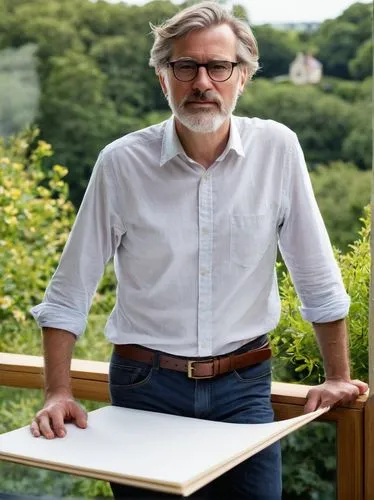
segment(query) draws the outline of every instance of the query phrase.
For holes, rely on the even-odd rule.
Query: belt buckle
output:
[[[192,365],[195,363],[200,363],[203,361],[192,360],[188,360],[187,363],[187,377],[190,379],[209,379],[214,377],[215,376],[214,371],[214,363],[211,365],[213,366],[212,375],[207,375],[203,376],[193,375],[193,370],[196,368]],[[209,359],[204,361],[202,362],[213,362],[213,359]]]

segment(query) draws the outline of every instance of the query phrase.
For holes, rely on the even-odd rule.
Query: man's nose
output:
[[[198,89],[203,92],[212,88],[212,81],[209,76],[207,70],[207,68],[200,66],[198,70],[197,74],[193,82],[193,87],[194,89]]]

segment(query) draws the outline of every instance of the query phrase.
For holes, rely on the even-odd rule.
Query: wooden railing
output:
[[[337,430],[337,500],[374,500],[374,397],[360,396],[356,402],[350,405],[338,407],[319,417],[319,421],[335,422]],[[108,363],[104,362],[73,359],[72,364],[72,384],[75,397],[98,401],[109,401],[108,384]],[[41,357],[4,353],[0,353],[0,385],[6,386],[28,388],[43,388],[42,372],[43,368],[43,361]],[[302,414],[309,386],[274,382],[272,386],[272,401],[277,420],[295,417]]]

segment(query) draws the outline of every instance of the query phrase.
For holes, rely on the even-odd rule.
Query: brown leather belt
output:
[[[182,358],[162,353],[157,353],[151,350],[134,345],[115,345],[114,349],[115,353],[122,357],[146,363],[153,366],[155,356],[159,354],[159,367],[187,373],[188,378],[195,379],[208,379],[238,369],[245,368],[264,361],[271,357],[271,350],[268,343],[261,347],[238,354],[228,354],[201,361]]]

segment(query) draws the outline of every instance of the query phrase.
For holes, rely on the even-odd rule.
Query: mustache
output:
[[[187,96],[183,98],[180,104],[180,107],[183,107],[186,103],[191,102],[200,102],[198,101],[204,102],[206,101],[215,103],[221,108],[223,103],[220,97],[214,93],[210,91],[207,91],[203,92],[198,89],[196,89],[192,94]]]

